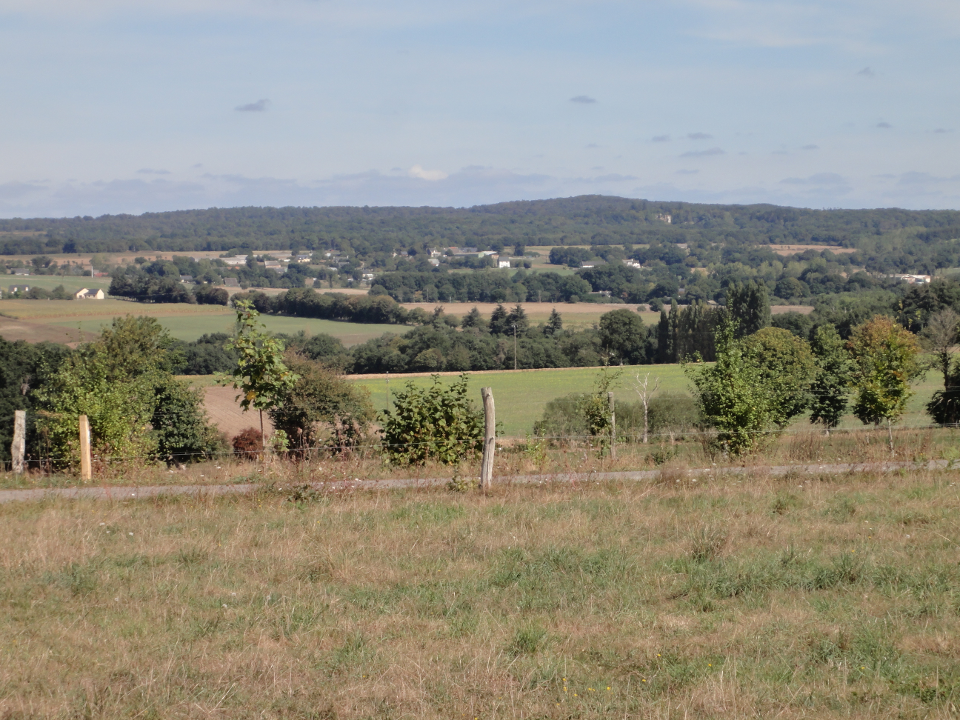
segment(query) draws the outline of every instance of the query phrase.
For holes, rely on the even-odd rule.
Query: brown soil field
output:
[[[0,316],[0,336],[9,341],[25,340],[31,343],[50,342],[65,344],[75,346],[80,342],[88,342],[96,339],[99,334],[86,331],[25,321],[14,318]]]
[[[245,429],[252,427],[259,429],[259,414],[254,410],[243,412],[236,398],[238,391],[230,387],[213,386],[203,388],[206,409],[212,423],[230,438],[235,436]],[[268,432],[272,431],[272,425],[268,416],[264,413],[264,429]]]
[[[834,246],[810,244],[800,244],[798,245],[769,245],[768,247],[776,253],[783,256],[790,255],[808,250],[813,250],[818,251],[829,250],[836,254],[849,254],[855,252],[856,248],[846,248]]]

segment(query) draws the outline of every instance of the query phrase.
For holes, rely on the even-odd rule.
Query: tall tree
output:
[[[657,328],[657,363],[662,364],[673,363],[675,360],[672,349],[672,336],[670,322],[669,318],[665,309],[661,309],[660,316]]]
[[[814,331],[811,343],[811,348],[815,356],[817,368],[811,388],[811,421],[823,425],[828,436],[831,429],[837,427],[848,406],[849,392],[853,363],[843,341],[834,325],[828,324],[819,327]]]
[[[529,327],[529,320],[523,307],[518,303],[509,313],[506,320],[509,330],[509,334],[515,334],[519,336],[525,334]]]
[[[736,336],[743,338],[771,325],[771,314],[768,289],[762,281],[750,281],[743,283],[732,283],[727,289],[726,298],[727,308],[737,327]]]
[[[920,334],[920,341],[925,350],[933,354],[937,366],[944,378],[944,386],[948,384],[951,360],[958,341],[958,329],[960,329],[960,315],[951,308],[947,307],[941,309],[929,316],[929,320]]]
[[[545,328],[545,334],[550,335],[556,335],[563,331],[563,324],[561,315],[556,308],[553,308],[550,315]]]
[[[640,315],[628,309],[617,309],[602,315],[599,324],[599,335],[602,348],[609,354],[611,361],[621,364],[641,364],[645,359],[644,354],[647,332]]]
[[[498,304],[496,308],[492,311],[489,327],[492,334],[499,335],[512,334],[512,329],[508,320],[509,314],[502,304]]]

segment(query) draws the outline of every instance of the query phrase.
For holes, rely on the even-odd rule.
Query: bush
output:
[[[222,437],[215,428],[209,425],[201,392],[190,388],[188,384],[169,376],[157,386],[155,393],[156,404],[151,422],[157,445],[156,453],[158,458],[169,463],[202,460],[224,449]]]
[[[261,457],[264,449],[263,436],[258,429],[251,427],[242,431],[232,439],[231,444],[236,455],[243,459],[256,460]]]
[[[484,433],[484,414],[467,398],[468,378],[463,373],[450,387],[443,387],[439,375],[433,375],[433,386],[419,389],[411,380],[407,382],[404,390],[396,393],[393,410],[388,410],[380,414],[385,455],[389,461],[399,464],[421,464],[431,459],[450,465],[457,464],[469,456],[482,452]]]
[[[341,455],[356,447],[362,440],[374,416],[368,392],[341,377],[332,368],[289,351],[284,359],[289,368],[299,376],[279,405],[270,411],[271,420],[278,431],[283,431],[289,439],[290,449],[302,455],[311,449],[325,448],[333,453]]]

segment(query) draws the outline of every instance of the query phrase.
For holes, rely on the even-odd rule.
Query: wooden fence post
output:
[[[11,447],[12,471],[16,474],[22,474],[24,470],[26,423],[26,412],[23,410],[15,410],[13,441]]]
[[[611,459],[616,459],[616,422],[614,392],[608,392],[608,401],[610,416],[611,427],[610,450]]]
[[[481,468],[480,489],[485,492],[491,488],[493,471],[495,447],[495,432],[496,428],[494,400],[491,387],[482,387],[481,392],[485,421],[485,433]]]
[[[89,423],[86,415],[79,415],[79,430],[81,465],[81,481],[88,481],[92,478],[91,455],[91,443]]]

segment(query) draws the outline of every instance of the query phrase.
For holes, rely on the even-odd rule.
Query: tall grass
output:
[[[310,718],[651,717],[948,717],[960,706],[960,583],[957,472],[776,478],[762,473],[722,478],[675,476],[668,482],[497,487],[491,495],[449,493],[445,490],[298,496],[277,488],[247,497],[224,499],[171,498],[144,502],[48,502],[0,507],[0,717]]]

